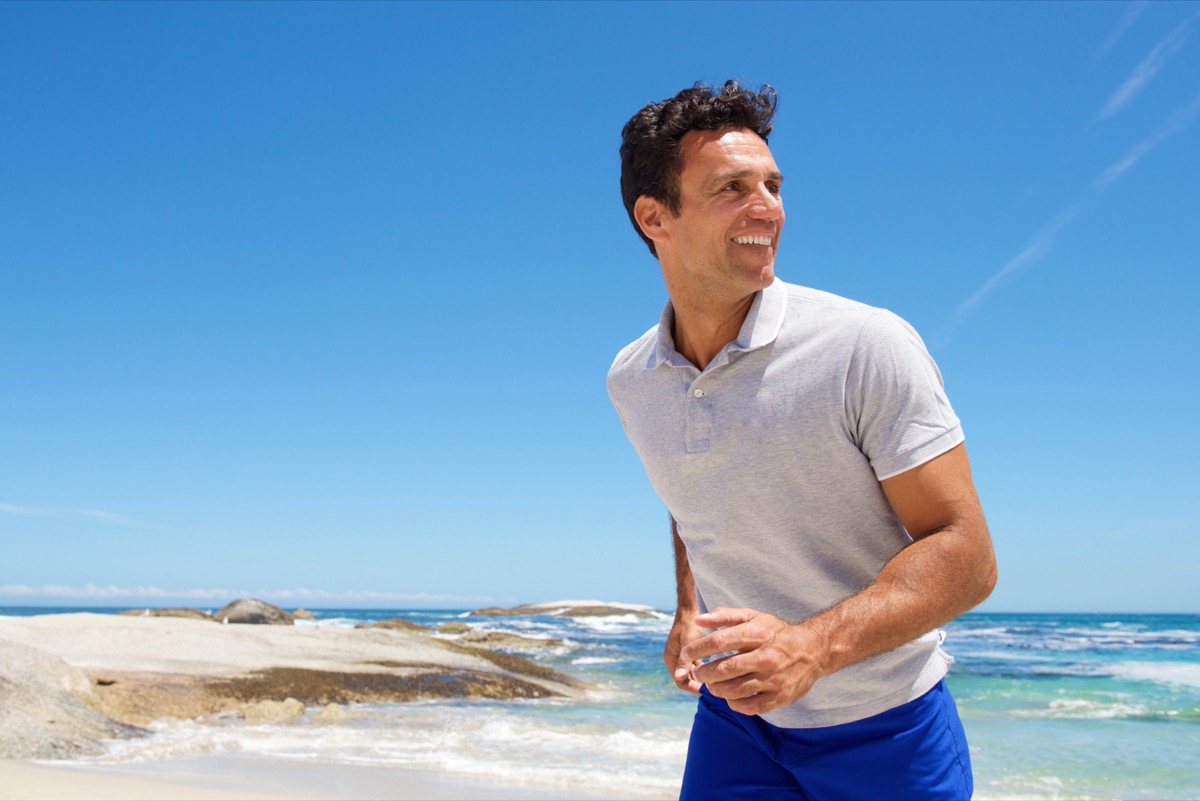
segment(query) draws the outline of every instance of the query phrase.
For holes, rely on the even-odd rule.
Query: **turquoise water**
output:
[[[522,651],[522,655],[580,676],[598,687],[585,701],[413,703],[364,707],[354,720],[323,724],[312,714],[294,723],[251,727],[235,719],[162,723],[151,738],[113,743],[105,762],[133,762],[231,752],[332,763],[404,767],[445,772],[537,788],[584,789],[615,780],[633,797],[673,798],[683,762],[694,699],[674,689],[661,665],[660,652],[670,619],[518,617],[470,617],[460,610],[317,610],[318,620],[304,625],[341,626],[399,616],[431,626],[457,619],[479,628],[566,639],[565,647]],[[1200,799],[1200,615],[970,614],[948,625],[945,648],[957,658],[948,680],[966,727],[974,764],[977,799]],[[0,609],[0,614],[27,614],[51,610]]]
[[[1200,799],[1200,615],[1038,615],[969,614],[947,626],[947,647],[957,658],[949,680],[966,726],[974,760],[977,798],[1057,798]]]

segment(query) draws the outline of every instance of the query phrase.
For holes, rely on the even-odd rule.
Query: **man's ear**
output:
[[[649,239],[657,243],[665,240],[667,235],[662,223],[669,212],[661,201],[647,195],[641,195],[636,200],[633,208],[634,218],[644,235]]]

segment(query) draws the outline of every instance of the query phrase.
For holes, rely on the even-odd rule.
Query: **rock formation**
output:
[[[212,620],[213,618],[210,614],[201,610],[192,608],[174,607],[176,608],[149,608],[124,610],[119,614],[127,616],[156,617],[178,617],[205,620]]]
[[[306,708],[325,708],[324,720],[340,715],[337,705],[444,699],[516,699],[582,696],[588,686],[571,676],[522,657],[434,636],[428,629],[381,626],[359,629],[307,626],[223,626],[200,620],[84,613],[0,618],[0,759],[72,757],[101,751],[100,739],[140,733],[152,721],[239,713],[249,721],[272,721],[302,715]],[[530,647],[531,638],[519,638],[520,647]]]
[[[71,758],[104,752],[99,740],[137,733],[136,729],[116,722],[89,707],[83,699],[92,697],[91,683],[83,673],[60,659],[23,644],[0,640],[0,758],[29,759]]]
[[[244,598],[235,600],[223,607],[212,616],[215,620],[222,623],[280,625],[294,625],[294,619],[290,614],[281,608],[261,600]]]
[[[522,650],[564,647],[564,641],[558,638],[551,638],[531,637],[505,632],[484,632],[474,631],[457,638],[455,642],[491,649],[496,648]]]
[[[475,610],[470,614],[484,616],[547,615],[569,617],[623,616],[631,615],[640,618],[657,618],[662,614],[650,606],[631,604],[624,604],[596,601],[557,601],[532,604],[526,604],[508,608],[487,607]]]
[[[426,634],[431,633],[431,629],[427,627],[402,618],[389,618],[384,620],[373,623],[361,623],[356,625],[356,628],[380,628],[404,631],[409,631]]]

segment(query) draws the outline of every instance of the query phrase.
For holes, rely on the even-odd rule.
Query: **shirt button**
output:
[[[696,388],[693,393],[695,398],[702,398],[705,394],[704,390]]]

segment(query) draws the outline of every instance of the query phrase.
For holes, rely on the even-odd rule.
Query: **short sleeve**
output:
[[[941,374],[916,331],[904,321],[890,312],[878,309],[864,322],[848,366],[845,390],[845,400],[848,430],[881,481],[916,467],[963,442],[961,425],[944,391]]]

